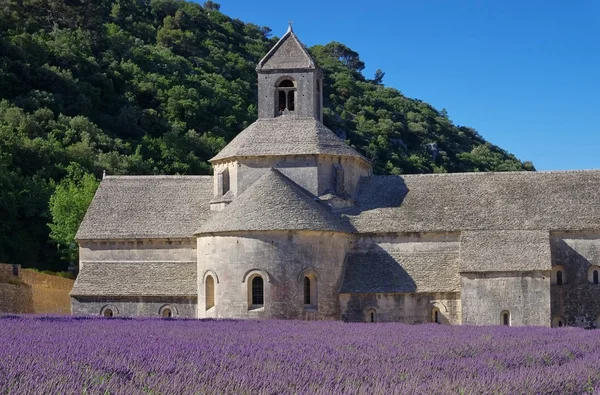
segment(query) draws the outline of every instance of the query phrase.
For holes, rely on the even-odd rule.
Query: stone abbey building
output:
[[[371,163],[322,124],[322,72],[290,29],[258,65],[258,120],[243,131],[211,160],[215,176],[105,176],[76,235],[80,248],[80,272],[71,294],[72,313],[112,316],[169,316],[203,318],[267,318],[494,325],[599,326],[600,302],[600,171],[479,173],[385,176],[372,176]]]

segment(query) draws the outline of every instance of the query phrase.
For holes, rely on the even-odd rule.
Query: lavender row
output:
[[[369,324],[352,324],[336,322],[260,321],[220,321],[38,317],[14,316],[0,318],[0,394],[46,393],[51,394],[223,394],[271,394],[294,393],[300,394],[447,393],[477,394],[488,393],[591,393],[600,388],[600,332],[569,328],[452,327],[435,325]]]

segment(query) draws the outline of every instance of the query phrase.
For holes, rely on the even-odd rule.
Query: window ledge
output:
[[[264,305],[251,305],[248,310],[248,311],[257,312],[264,311]]]
[[[315,306],[311,305],[305,305],[304,308],[305,311],[313,312],[317,312],[318,310],[319,309]]]

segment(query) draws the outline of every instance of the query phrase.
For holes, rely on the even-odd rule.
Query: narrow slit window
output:
[[[208,310],[213,307],[214,307],[215,303],[215,292],[214,281],[213,276],[209,275],[206,277],[205,284],[205,305],[206,303],[205,309]]]
[[[598,270],[594,270],[593,273],[593,284],[599,284],[599,274]]]
[[[304,304],[307,305],[311,305],[312,300],[311,299],[311,281],[309,277],[304,277]]]
[[[506,326],[510,326],[510,313],[506,311],[502,313],[502,324]]]
[[[563,283],[563,274],[561,270],[560,270],[556,272],[556,284],[558,285],[562,285]]]
[[[264,304],[264,283],[262,277],[257,276],[252,279],[252,287],[251,304],[255,306],[259,306]]]
[[[370,315],[370,322],[373,323],[375,322],[375,312],[371,312]]]

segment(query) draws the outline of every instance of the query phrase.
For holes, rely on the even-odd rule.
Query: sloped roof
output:
[[[222,211],[216,214],[195,233],[199,234],[241,231],[301,230],[308,230],[342,232],[351,231],[341,221],[326,208],[315,201],[311,195],[275,169],[271,168]]]
[[[138,262],[124,261],[122,262],[82,262],[82,269],[78,275],[70,295],[75,296],[92,296],[96,295],[111,296],[197,296],[196,282],[197,262]]]
[[[600,171],[566,171],[558,172],[464,173],[396,176],[375,176],[361,180],[356,208],[347,213],[357,232],[417,232],[471,230],[579,230],[600,228]]]
[[[144,238],[183,238],[192,237],[194,232],[211,214],[209,202],[213,195],[213,181],[211,176],[106,176],[102,181],[92,201],[76,235],[77,240]]]
[[[376,247],[370,250],[354,252],[348,254],[347,264],[340,293],[394,293],[417,292],[456,292],[460,290],[458,242],[428,243],[399,243],[400,249]]]
[[[461,233],[460,253],[461,261],[460,272],[495,272],[502,271],[506,272],[515,271],[551,270],[550,236],[548,231],[511,230],[493,231],[465,231]]]
[[[349,146],[322,123],[313,118],[303,118],[299,119],[288,116],[280,116],[274,118],[257,120],[239,134],[222,150],[210,161],[215,161],[229,158],[247,156],[271,156],[294,155],[307,155],[316,154],[357,157],[369,161]]]
[[[258,64],[256,70],[263,71],[289,69],[315,69],[315,65],[314,61],[304,46],[297,37],[290,26],[285,34]]]

